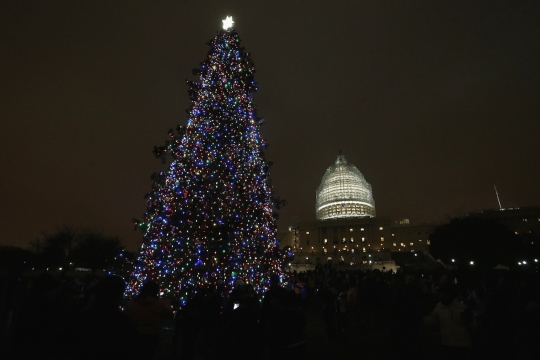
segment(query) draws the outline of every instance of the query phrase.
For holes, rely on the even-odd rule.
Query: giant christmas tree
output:
[[[281,260],[276,239],[276,215],[274,211],[282,202],[274,197],[269,178],[269,166],[264,157],[265,142],[258,131],[263,120],[257,116],[252,100],[257,87],[253,77],[255,70],[249,53],[244,52],[231,18],[226,18],[223,28],[211,42],[206,60],[194,72],[199,80],[188,82],[191,102],[187,125],[168,131],[171,138],[165,145],[154,149],[156,156],[172,159],[166,171],[153,175],[152,190],[146,195],[147,209],[144,220],[136,223],[144,232],[144,240],[129,283],[128,294],[136,294],[144,280],[155,280],[160,284],[162,292],[179,300],[181,307],[201,288],[227,296],[238,280],[255,285],[255,290],[264,291],[272,274],[281,273]]]

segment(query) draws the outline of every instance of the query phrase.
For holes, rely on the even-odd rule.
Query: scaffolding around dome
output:
[[[323,177],[321,183],[316,192],[316,218],[320,220],[344,218],[375,217],[375,204],[373,199],[371,186],[365,179],[361,172],[353,164],[348,164],[344,156],[340,153],[334,165],[329,167]]]

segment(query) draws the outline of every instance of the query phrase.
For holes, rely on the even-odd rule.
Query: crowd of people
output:
[[[154,359],[159,346],[167,346],[172,359],[301,359],[312,344],[306,334],[307,314],[314,315],[324,326],[324,336],[330,349],[347,341],[353,350],[372,346],[362,335],[369,331],[379,331],[387,336],[388,356],[397,359],[431,359],[434,354],[427,351],[423,332],[433,330],[439,333],[439,356],[450,359],[480,359],[535,358],[539,350],[540,290],[537,272],[521,273],[505,271],[466,273],[441,269],[430,271],[405,269],[396,273],[362,269],[348,269],[327,264],[308,271],[271,276],[270,286],[264,295],[257,293],[252,285],[239,282],[226,300],[209,291],[199,291],[183,308],[173,311],[175,304],[159,297],[159,285],[154,282],[145,283],[137,297],[126,303],[124,296],[125,281],[117,276],[62,281],[46,272],[28,284],[22,295],[8,289],[16,287],[16,283],[4,281],[1,320],[3,358],[52,359],[121,359]],[[170,329],[171,339],[164,344],[161,337],[164,326]]]
[[[52,274],[46,272],[33,279],[10,278],[2,281],[1,334],[0,354],[6,359],[154,359],[160,346],[169,348],[165,353],[176,359],[252,359],[269,354],[285,359],[295,352],[301,354],[306,341],[302,330],[305,325],[305,318],[297,305],[295,296],[280,285],[281,276],[273,276],[264,298],[256,293],[252,285],[238,281],[228,299],[221,299],[217,294],[201,290],[180,310],[175,310],[175,304],[159,297],[159,285],[155,282],[144,283],[137,297],[127,301],[124,297],[126,283],[121,277],[109,275],[102,278],[90,277],[84,279],[60,280]],[[161,337],[165,326],[173,336],[164,343]]]
[[[136,359],[152,359],[158,344],[159,335],[163,326],[173,315],[169,301],[158,298],[158,283],[150,282],[144,285],[138,297],[125,304],[124,293],[126,285],[123,279],[117,276],[107,276],[103,278],[89,277],[83,281],[78,278],[68,281],[62,281],[53,275],[45,272],[35,279],[23,284],[20,280],[4,283],[2,315],[2,358],[11,359],[119,359],[127,358]]]
[[[317,297],[323,299],[322,312],[327,338],[330,342],[343,343],[342,339],[362,341],[357,335],[371,331],[377,331],[387,336],[382,342],[389,349],[385,354],[394,359],[430,359],[436,356],[446,359],[506,359],[518,356],[524,359],[536,358],[540,350],[537,339],[540,334],[540,284],[537,272],[487,271],[448,271],[441,268],[432,271],[404,269],[395,273],[375,270],[343,269],[325,265],[306,272],[292,274],[288,289],[303,289],[296,292],[300,306],[305,307]],[[427,350],[425,333],[438,332],[438,351]],[[364,348],[371,345],[364,342]]]

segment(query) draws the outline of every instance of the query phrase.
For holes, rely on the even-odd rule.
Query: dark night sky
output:
[[[190,71],[206,58],[207,43],[219,30],[226,15],[232,15],[241,39],[255,62],[260,90],[254,97],[258,112],[267,120],[261,131],[271,145],[266,157],[274,163],[271,175],[277,193],[290,203],[281,213],[280,226],[286,226],[295,219],[312,220],[315,216],[315,190],[340,149],[372,185],[378,215],[395,219],[407,217],[413,222],[436,221],[459,211],[471,211],[498,207],[493,185],[497,185],[503,207],[540,205],[540,3],[534,0],[394,1],[147,1],[0,1],[0,67],[1,167],[0,243],[24,246],[43,231],[51,233],[63,224],[100,229],[109,235],[120,236],[130,250],[142,241],[142,234],[133,230],[132,217],[142,218],[145,208],[144,194],[150,189],[150,175],[164,167],[152,154],[153,146],[165,142],[168,129],[187,122],[185,110],[189,107],[186,79],[194,79]]]

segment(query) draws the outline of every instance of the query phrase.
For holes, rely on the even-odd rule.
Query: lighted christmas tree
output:
[[[187,125],[168,131],[171,138],[164,146],[153,149],[156,156],[171,159],[168,170],[154,175],[152,190],[146,195],[147,209],[144,220],[135,224],[144,231],[144,240],[129,283],[128,293],[135,294],[145,280],[157,280],[164,294],[178,298],[182,307],[201,287],[226,297],[238,280],[252,284],[256,290],[264,292],[272,274],[281,273],[282,261],[276,238],[276,209],[283,203],[274,196],[269,177],[269,165],[264,156],[266,144],[259,131],[263,121],[257,114],[251,98],[258,89],[254,80],[255,68],[250,56],[240,45],[240,40],[232,25],[232,18],[228,17],[222,29],[210,43],[210,50],[204,62],[193,73],[198,76],[198,81],[188,81],[191,102]]]

